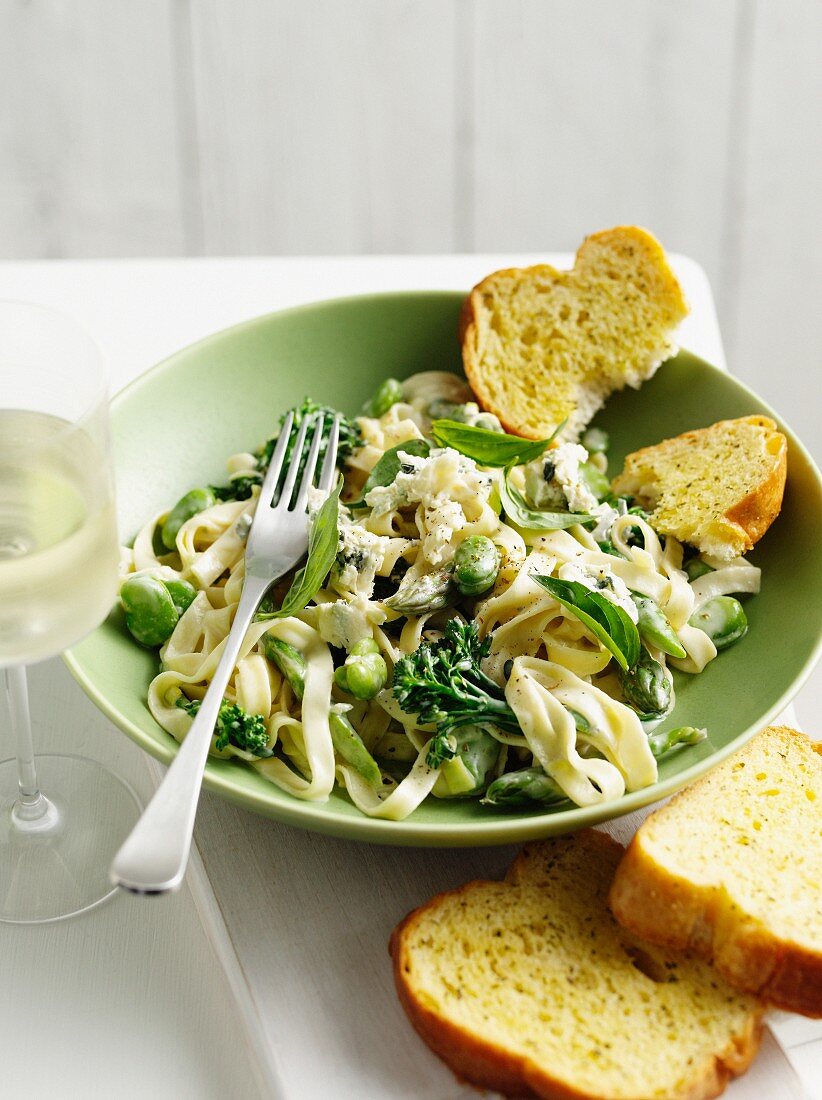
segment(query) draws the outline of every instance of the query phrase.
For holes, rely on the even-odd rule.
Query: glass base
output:
[[[110,862],[141,814],[142,806],[131,786],[94,760],[70,754],[46,754],[34,756],[38,782],[46,800],[45,812],[32,819],[27,807],[18,801],[17,760],[11,759],[0,762],[0,922],[32,924],[64,920],[100,905],[118,892],[109,879]]]

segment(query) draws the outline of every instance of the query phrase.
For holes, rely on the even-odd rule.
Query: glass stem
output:
[[[5,668],[5,684],[18,767],[18,797],[12,814],[19,821],[37,821],[48,812],[49,803],[39,790],[35,765],[26,673],[25,667],[21,665]]]

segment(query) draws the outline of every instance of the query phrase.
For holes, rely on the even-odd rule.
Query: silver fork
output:
[[[314,476],[323,434],[323,416],[317,422],[296,497],[294,493],[311,417],[303,419],[276,504],[273,503],[293,425],[293,417],[290,413],[283,425],[261,489],[256,512],[247,537],[244,582],[235,617],[214,675],[199,709],[171,766],[148,806],[113,860],[109,874],[113,882],[138,894],[160,894],[178,888],[183,879],[189,855],[197,804],[205,765],[221,703],[247,629],[268,588],[296,564],[306,551],[308,539],[307,498]],[[330,492],[334,479],[340,421],[333,421],[318,487]]]

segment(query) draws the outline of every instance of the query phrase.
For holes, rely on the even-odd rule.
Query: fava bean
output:
[[[175,550],[177,534],[184,523],[198,513],[213,506],[215,502],[215,496],[210,488],[200,488],[191,490],[178,500],[163,523],[161,536],[163,543],[168,550]]]
[[[723,650],[742,638],[748,630],[747,617],[740,602],[733,597],[726,595],[720,595],[706,602],[689,620],[689,624],[704,631],[712,641],[717,650]]]
[[[344,664],[335,671],[335,681],[340,688],[359,699],[364,700],[372,699],[384,688],[388,678],[387,665],[376,643],[371,639],[366,639],[356,643],[352,648]]]
[[[454,559],[454,581],[461,594],[468,596],[478,595],[488,590],[495,582],[499,571],[500,561],[500,552],[487,536],[477,535],[465,539],[457,548]]]
[[[395,404],[403,400],[403,393],[401,384],[396,378],[389,378],[382,382],[375,393],[363,408],[364,415],[374,418],[379,418]]]
[[[171,596],[179,617],[187,610],[195,598],[197,593],[195,587],[182,578],[177,580],[161,580]]]
[[[147,647],[161,646],[170,636],[179,618],[179,614],[171,594],[165,584],[154,576],[145,574],[128,579],[123,585],[120,594],[121,603],[126,613],[126,624],[130,632],[139,643]]]

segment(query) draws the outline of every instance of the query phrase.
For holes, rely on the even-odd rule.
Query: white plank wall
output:
[[[815,0],[619,0],[243,0],[0,0],[0,258],[198,254],[499,251],[574,248],[586,231],[625,220],[652,227],[668,247],[702,261],[714,286],[732,368],[780,408],[817,453],[818,363],[822,329],[817,302],[822,264],[822,6]]]

